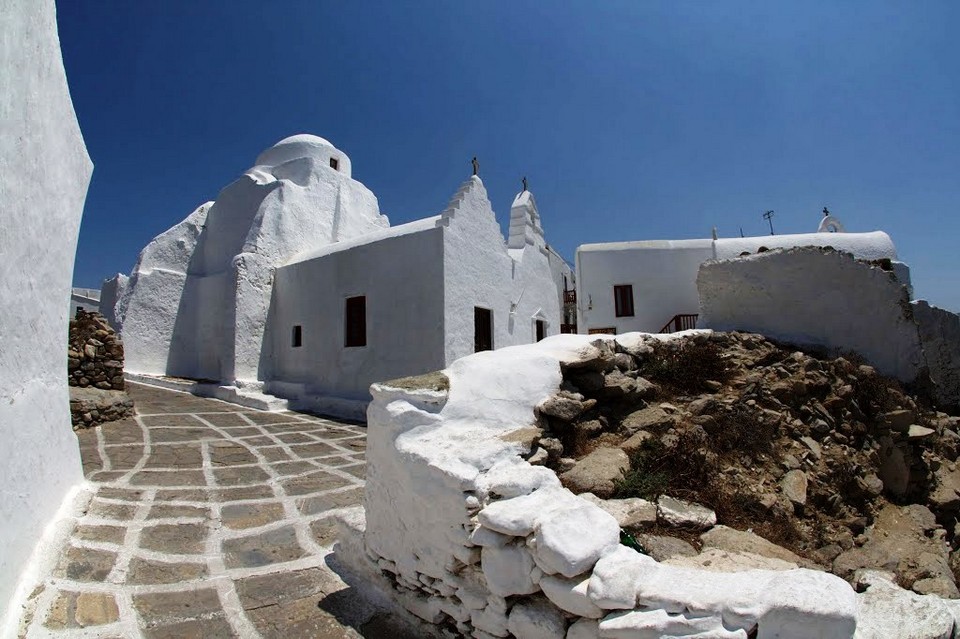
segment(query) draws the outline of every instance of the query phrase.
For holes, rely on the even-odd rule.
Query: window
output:
[[[615,312],[616,317],[625,317],[634,316],[632,285],[614,285]]]
[[[330,161],[330,167],[334,169],[334,170],[338,170],[339,164],[339,160],[336,158],[331,158]]]
[[[592,335],[595,334],[607,334],[616,335],[617,333],[616,327],[603,327],[599,328],[592,328],[588,329],[588,334]]]
[[[301,325],[294,325],[292,331],[292,347],[296,348],[302,346],[302,329]]]
[[[542,340],[546,337],[546,322],[543,320],[537,319],[535,323],[536,325],[536,341],[538,342]]]
[[[357,296],[346,299],[345,312],[345,347],[361,347],[366,346],[366,313],[365,296]]]
[[[491,310],[478,307],[475,307],[475,352],[493,350],[492,314]]]

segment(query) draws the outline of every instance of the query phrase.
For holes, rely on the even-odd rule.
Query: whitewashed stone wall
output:
[[[914,381],[925,365],[923,350],[906,289],[891,272],[858,260],[848,253],[816,248],[795,248],[770,251],[732,259],[707,262],[700,268],[697,281],[700,299],[700,326],[717,330],[738,330],[760,333],[768,337],[800,345],[816,345],[858,352],[882,373],[907,382]]]
[[[83,481],[78,446],[70,424],[65,354],[72,275],[80,219],[92,168],[71,102],[60,51],[53,0],[0,0],[0,130],[0,318],[0,332],[3,336],[0,359],[0,523],[0,619],[18,616],[16,586],[45,530],[72,487]]]
[[[935,392],[937,401],[945,406],[956,408],[960,403],[960,315],[932,306],[922,299],[912,302],[913,315],[918,325],[925,358],[932,379],[936,385]]]
[[[530,452],[536,405],[560,389],[560,363],[589,358],[596,350],[586,336],[560,335],[532,345],[476,354],[459,360],[444,371],[449,379],[449,393],[373,385],[374,400],[368,412],[368,474],[364,505],[366,520],[364,543],[366,558],[393,583],[396,600],[417,616],[473,638],[514,637],[521,639],[571,639],[696,636],[745,639],[755,626],[759,637],[799,638],[850,638],[855,628],[856,597],[847,583],[830,574],[801,569],[778,572],[756,570],[727,574],[664,565],[619,544],[619,527],[611,515],[561,487],[555,474],[546,467],[532,466],[522,458]]]

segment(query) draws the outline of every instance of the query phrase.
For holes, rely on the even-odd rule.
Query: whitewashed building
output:
[[[727,259],[768,249],[808,246],[828,246],[851,253],[858,258],[873,260],[890,259],[898,279],[909,287],[909,269],[897,260],[896,247],[885,232],[847,233],[835,217],[824,218],[817,233],[738,238],[637,241],[580,245],[576,253],[576,277],[578,328],[579,333],[669,332],[694,327],[699,313],[699,298],[696,281],[700,265],[709,260]]]
[[[372,192],[352,178],[350,158],[321,137],[300,135],[285,139],[259,156],[254,167],[176,226],[154,239],[142,252],[129,280],[120,275],[105,283],[103,299],[114,304],[103,311],[122,332],[128,373],[198,379],[296,400],[298,406],[351,415],[369,400],[369,385],[375,381],[436,370],[473,351],[525,343],[560,332],[563,282],[573,282],[570,268],[547,246],[533,194],[524,190],[512,204],[509,239],[505,243],[480,177],[467,179],[441,214],[391,228]]]
[[[99,312],[101,291],[97,289],[84,288],[72,287],[69,311],[69,318],[75,318],[78,310],[83,310],[87,312]]]

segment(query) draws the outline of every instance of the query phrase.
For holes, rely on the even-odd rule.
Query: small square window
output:
[[[632,285],[614,285],[615,309],[615,313],[616,317],[627,317],[634,316]]]
[[[330,161],[330,167],[334,169],[334,170],[338,170],[339,164],[339,160],[336,158],[331,158]]]
[[[345,347],[361,347],[366,346],[366,321],[365,296],[346,298],[345,311]]]
[[[298,348],[302,346],[302,329],[301,325],[294,325],[292,331],[292,347]]]

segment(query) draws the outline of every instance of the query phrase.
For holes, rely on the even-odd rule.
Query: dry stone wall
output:
[[[98,313],[80,310],[74,319],[70,320],[68,363],[69,385],[85,388],[91,386],[104,390],[124,390],[123,366],[124,354],[123,345],[119,337],[103,316]]]
[[[68,363],[71,417],[74,429],[86,428],[131,416],[134,411],[133,401],[124,391],[123,363],[124,357],[123,345],[119,337],[103,316],[98,313],[79,310],[75,318],[70,320]]]

